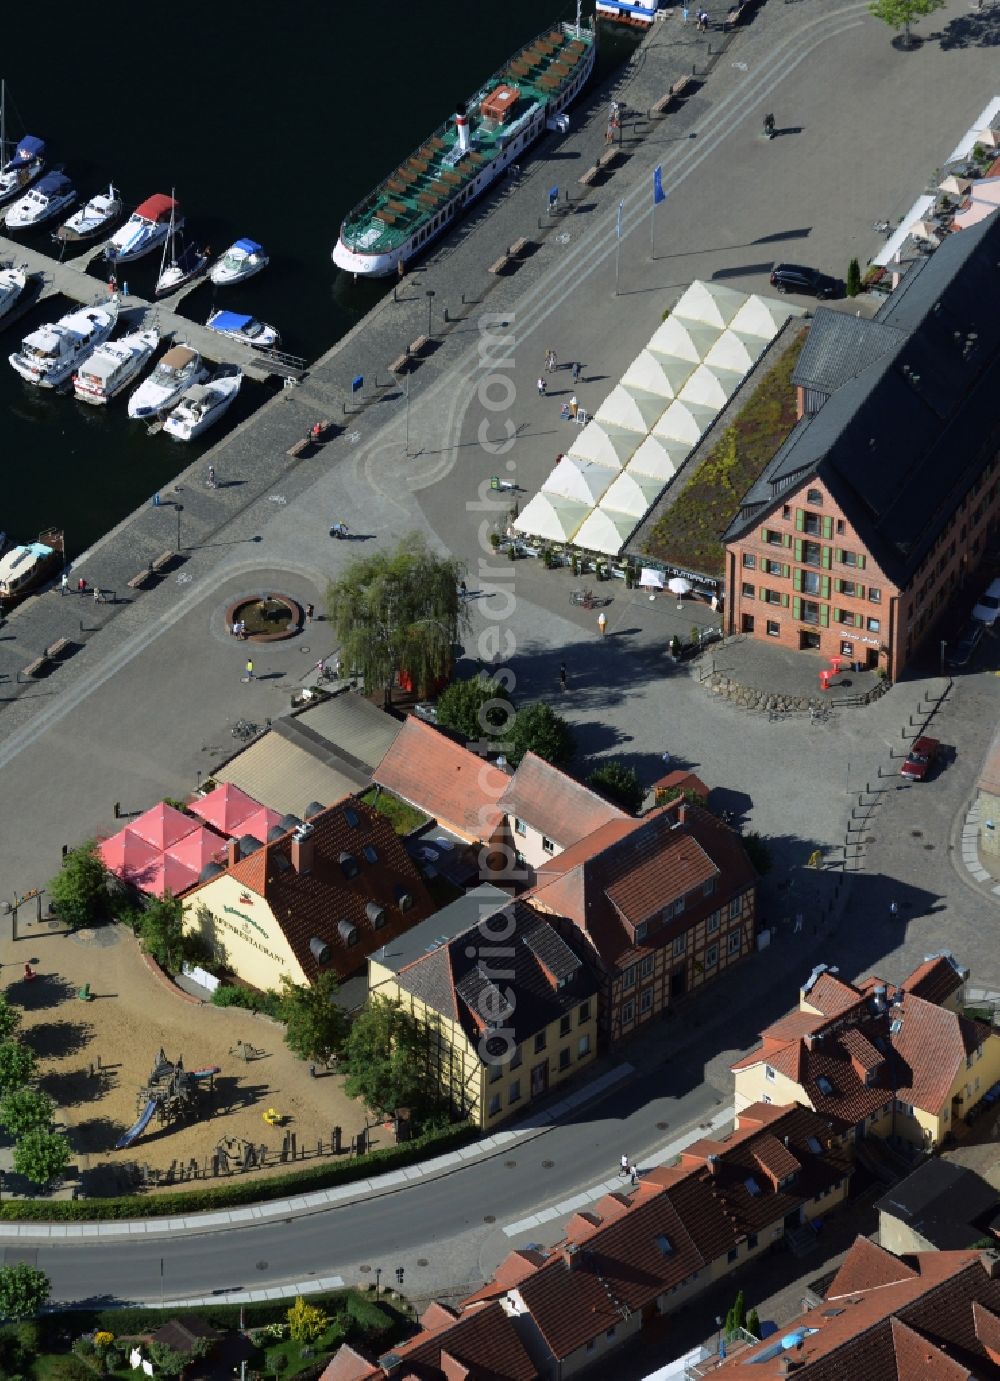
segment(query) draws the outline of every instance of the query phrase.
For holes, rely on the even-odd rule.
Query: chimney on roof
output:
[[[240,860],[241,855],[239,842],[238,838],[230,838],[227,842],[227,864],[231,867]]]
[[[991,1248],[982,1252],[980,1256],[981,1263],[989,1278],[992,1280],[1000,1279],[1000,1251],[996,1248]]]
[[[718,1174],[718,1165],[719,1157],[715,1154],[709,1154],[706,1159],[707,1166],[710,1173],[714,1176]]]
[[[292,835],[291,846],[291,863],[297,873],[306,875],[312,871],[314,859],[314,842],[312,837],[315,831],[315,827],[305,823],[297,826]]]
[[[783,1138],[784,1147],[789,1148],[790,1144],[790,1137],[787,1133]]]
[[[562,1255],[566,1268],[571,1271],[580,1264],[582,1258],[582,1254],[578,1244],[571,1243],[563,1249]]]

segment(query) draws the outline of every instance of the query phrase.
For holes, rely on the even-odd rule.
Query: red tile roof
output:
[[[650,837],[646,850],[605,889],[608,898],[625,921],[633,926],[650,919],[667,904],[718,879],[720,870],[697,840],[689,834],[675,831],[658,841]]]
[[[510,778],[483,758],[468,750],[422,720],[411,714],[374,773],[374,782],[436,819],[441,824],[468,840],[487,841],[492,837],[504,815],[498,804],[510,783]]]
[[[351,796],[311,818],[312,831],[304,847],[311,849],[312,861],[308,871],[298,871],[294,862],[296,846],[291,833],[260,847],[224,870],[251,894],[265,899],[309,981],[325,970],[344,976],[361,967],[367,955],[432,914],[436,907],[416,868],[386,817]],[[321,966],[309,945],[314,938],[328,945],[329,961]],[[357,941],[349,946],[340,927],[353,925]],[[214,883],[210,880],[185,898],[197,906],[200,892]],[[386,923],[376,929],[375,916],[380,910]],[[411,905],[401,910],[403,898],[409,898]],[[356,866],[356,876],[347,876],[351,866]]]
[[[1000,1381],[1000,1369],[987,1340],[1000,1321],[1000,1279],[994,1278],[998,1266],[972,1252],[927,1252],[910,1257],[905,1264],[863,1238],[857,1239],[821,1303],[782,1328],[782,1339],[798,1338],[790,1346],[777,1348],[769,1339],[724,1361],[712,1374],[750,1375],[741,1369],[753,1365],[755,1381],[773,1381],[788,1374],[783,1365],[791,1362],[794,1376],[804,1381],[969,1381]]]
[[[863,1000],[862,993],[830,972],[823,972],[804,996],[804,1001],[825,1017],[834,1017],[845,1012]]]
[[[533,753],[527,752],[509,782],[500,803],[505,812],[522,820],[564,849],[577,842],[609,822],[629,819],[624,812],[588,788]]]
[[[436,1328],[423,1330],[414,1337],[398,1344],[379,1360],[383,1371],[375,1375],[389,1374],[390,1365],[401,1364],[404,1370],[390,1374],[424,1379],[445,1378],[449,1381],[466,1375],[476,1381],[535,1381],[537,1373],[512,1321],[498,1303],[474,1304],[460,1313],[457,1318],[443,1322]]]
[[[914,994],[936,1004],[942,1005],[960,989],[968,976],[968,970],[962,970],[950,956],[940,955],[925,959],[909,977],[906,982],[906,991]]]

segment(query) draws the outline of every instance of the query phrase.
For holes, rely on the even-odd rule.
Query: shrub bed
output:
[[[340,1162],[319,1164],[263,1180],[236,1180],[219,1185],[152,1196],[125,1196],[103,1199],[45,1201],[41,1200],[5,1201],[0,1205],[0,1219],[7,1221],[77,1222],[172,1216],[230,1208],[298,1195],[351,1182],[406,1166],[448,1151],[475,1139],[475,1129],[466,1124],[426,1133],[402,1145],[380,1149]]]

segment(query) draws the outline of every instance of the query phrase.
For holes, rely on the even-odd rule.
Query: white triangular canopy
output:
[[[618,555],[637,524],[637,519],[626,514],[611,512],[599,507],[591,513],[579,530],[574,544],[588,550],[613,556]]]
[[[667,406],[667,400],[662,395],[638,389],[633,389],[620,384],[607,396],[595,414],[595,420],[630,429],[644,435],[648,432]]]
[[[627,472],[634,475],[650,477],[663,483],[671,479],[677,471],[689,449],[682,443],[668,441],[652,435],[647,437],[628,463]]]
[[[554,541],[567,541],[571,540],[590,511],[589,505],[556,495],[540,493],[533,497],[513,525],[516,531]]]
[[[805,309],[786,302],[782,300],[751,295],[730,324],[730,329],[741,334],[760,337],[766,340],[771,340],[790,316],[803,316]]]
[[[594,461],[614,469],[620,469],[634,452],[642,439],[635,431],[591,420],[579,433],[568,454],[575,458]]]
[[[710,425],[719,409],[695,402],[686,402],[676,399],[666,411],[654,429],[654,435],[676,441],[685,442],[689,448],[694,446]]]
[[[742,381],[743,375],[730,370],[710,368],[707,364],[702,364],[694,371],[684,387],[680,396],[680,401],[706,405],[716,410],[721,410]]]
[[[693,364],[699,364],[721,333],[720,328],[684,319],[674,313],[658,328],[646,347],[655,354],[672,356],[689,361]]]
[[[718,339],[706,356],[704,363],[712,368],[719,367],[744,375],[749,372],[765,347],[764,341],[760,337],[740,333],[728,328]]]
[[[684,293],[674,309],[675,313],[683,318],[705,323],[722,329],[730,323],[746,300],[746,294],[735,289],[718,284],[695,280]]]
[[[611,512],[628,514],[637,520],[644,517],[656,500],[664,485],[663,481],[647,476],[632,473],[628,469],[618,476],[603,497],[600,507]]]
[[[542,493],[556,495],[583,503],[589,508],[595,507],[605,492],[620,472],[592,461],[581,460],[571,456],[563,456],[543,484]]]
[[[670,355],[658,355],[646,349],[631,363],[621,382],[631,389],[642,389],[649,393],[660,395],[665,398],[675,397],[692,371],[693,362]]]

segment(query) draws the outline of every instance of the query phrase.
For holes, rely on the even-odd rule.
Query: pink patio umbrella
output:
[[[195,872],[199,878],[204,868],[210,863],[224,860],[226,855],[226,840],[219,834],[206,826],[199,825],[189,834],[166,850],[166,856]]]
[[[127,828],[133,833],[162,851],[173,845],[197,827],[197,821],[190,816],[161,801],[130,824]]]
[[[162,898],[168,891],[176,897],[194,886],[199,880],[198,873],[170,855],[163,853],[159,857],[141,880],[137,879],[135,884],[142,892]]]
[[[143,877],[147,877],[159,862],[160,852],[153,846],[133,833],[130,827],[126,826],[115,835],[99,844],[98,852],[106,867],[125,882],[140,884]]]
[[[238,832],[240,836],[249,835],[263,843],[267,842],[268,831],[276,825],[281,825],[283,816],[275,810],[260,805],[252,815],[243,820],[240,824]]]
[[[238,787],[230,783],[223,783],[191,806],[192,813],[228,837],[247,832],[242,828],[242,823],[249,816],[262,808],[258,801]]]

